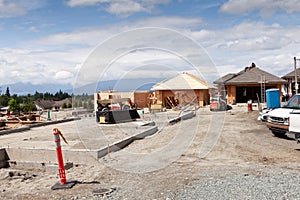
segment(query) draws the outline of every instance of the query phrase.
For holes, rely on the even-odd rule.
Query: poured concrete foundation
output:
[[[139,121],[135,122],[112,125],[100,125],[95,122],[94,118],[87,118],[79,121],[72,121],[65,123],[27,129],[17,133],[13,133],[1,136],[1,141],[5,144],[0,157],[3,161],[3,167],[6,166],[8,158],[12,166],[24,166],[25,168],[32,167],[41,168],[45,165],[57,162],[56,153],[56,147],[54,141],[54,137],[52,132],[53,128],[59,128],[69,144],[66,144],[62,141],[61,142],[64,162],[71,162],[75,164],[91,164],[110,152],[117,151],[128,145],[135,140],[143,138],[153,134],[158,130],[157,126],[153,126],[153,123]]]

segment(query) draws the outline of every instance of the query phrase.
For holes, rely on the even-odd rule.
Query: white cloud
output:
[[[92,48],[113,36],[121,33],[125,31],[131,30],[135,28],[148,27],[158,27],[169,28],[179,30],[194,28],[198,27],[202,22],[202,20],[198,18],[191,18],[175,17],[160,16],[162,17],[143,18],[145,19],[135,21],[134,23],[128,23],[112,24],[108,26],[94,27],[76,30],[72,32],[68,32],[50,35],[50,36],[33,41],[30,41],[31,44],[42,46],[55,46],[56,48],[70,45],[75,46],[84,47],[89,46]]]
[[[93,6],[98,5],[103,6],[106,11],[112,14],[120,15],[122,16],[126,16],[130,15],[134,13],[143,12],[150,12],[150,13],[156,10],[156,5],[161,4],[166,4],[171,1],[167,0],[68,0],[67,5],[71,7],[80,6]]]
[[[20,82],[30,82],[34,84],[53,83],[59,82],[56,78],[67,74],[65,73],[63,74],[57,73],[63,70],[66,71],[70,71],[71,74],[76,74],[77,70],[73,68],[73,64],[69,61],[73,56],[73,63],[76,56],[76,54],[71,52],[63,54],[59,52],[35,51],[31,50],[17,49],[8,49],[2,48],[0,51],[1,56],[0,65],[0,69],[4,69],[4,73],[0,73],[0,85],[5,84]],[[69,76],[63,80],[59,80],[60,83],[73,83],[75,75],[73,77]]]
[[[45,5],[46,1],[47,0],[24,0],[20,1],[16,0],[0,0],[0,18],[7,18],[21,16],[27,14],[29,10],[30,11],[39,8]]]
[[[145,18],[146,19],[136,21],[132,27],[154,27],[173,28],[179,30],[186,29],[199,28],[200,25],[204,23],[203,22],[201,18],[186,17],[168,16],[161,16],[157,17]]]
[[[19,6],[14,3],[9,2],[8,4],[6,1],[2,0],[0,0],[0,18],[7,18],[17,16],[24,15],[26,12],[26,10],[23,10],[25,9]]]
[[[67,3],[67,5],[71,7],[80,6],[90,6],[97,5],[97,4],[109,2],[109,0],[69,0]]]
[[[17,81],[40,83],[50,82],[73,83],[75,75],[84,63],[91,52],[99,44],[121,32],[125,35],[128,30],[138,27],[145,26],[168,27],[184,34],[184,36],[189,36],[205,49],[218,68],[221,75],[232,72],[234,73],[239,71],[254,61],[259,67],[276,75],[283,75],[291,70],[292,58],[294,56],[300,57],[300,37],[300,29],[296,27],[282,27],[277,24],[269,25],[262,23],[242,23],[230,28],[218,29],[201,29],[199,25],[202,23],[201,19],[195,18],[168,17],[162,16],[163,17],[148,18],[128,23],[113,24],[108,27],[94,27],[87,29],[80,29],[75,31],[52,35],[35,41],[31,41],[23,46],[31,50],[17,49],[0,49],[1,58],[0,61],[0,69],[11,69],[6,71],[4,75],[0,73],[0,79],[2,83],[7,82]],[[156,51],[139,51],[129,54],[124,57],[117,59],[112,67],[107,73],[106,78],[109,79],[127,74],[133,68],[135,72],[130,75],[140,77],[142,73],[146,76],[161,74],[159,72],[155,73],[149,68],[148,73],[145,66],[151,66],[155,65],[162,66],[168,66],[176,71],[184,70],[184,68],[189,68],[179,58],[175,58],[168,53]],[[162,34],[156,33],[144,41],[146,46],[157,46],[163,41],[167,50],[169,45],[177,49],[184,47],[183,43],[175,37],[170,37],[164,34],[162,28]],[[124,49],[117,49],[120,47],[125,46],[147,32],[143,32],[142,29],[137,29],[139,33],[128,38],[116,42],[105,48],[113,48],[120,52],[139,48],[144,46],[130,46]],[[98,58],[111,58],[107,62],[111,62],[116,58],[111,55],[107,55],[107,51],[103,51],[91,64],[95,64],[97,70],[108,65],[102,65]],[[194,58],[195,48],[184,48],[184,55],[187,58]],[[22,71],[22,73],[16,74],[17,71]],[[88,73],[95,73],[94,70]],[[203,59],[203,63],[208,62]]]
[[[197,40],[207,51],[214,62],[218,67],[219,71],[223,75],[227,73],[235,73],[254,62],[263,69],[275,75],[281,76],[293,70],[292,67],[293,56],[300,57],[300,39],[298,36],[300,33],[300,29],[297,27],[282,27],[277,24],[268,25],[263,23],[242,23],[232,27],[214,30],[204,30],[188,31],[187,33]]]
[[[67,79],[74,78],[74,74],[72,74],[72,73],[68,71],[63,70],[61,71],[56,72],[55,76],[54,78],[59,81],[61,82],[65,82],[66,80]]]
[[[247,12],[253,11],[254,10],[258,10],[262,16],[268,16],[275,12],[277,10],[282,10],[288,13],[299,12],[300,10],[300,1],[296,0],[244,0],[229,0],[229,1],[223,4],[220,9],[221,12],[232,14],[241,14]]]
[[[74,31],[51,35],[37,40],[29,41],[23,43],[22,48],[8,49],[0,49],[1,58],[0,63],[0,68],[10,69],[13,71],[22,71],[23,76],[18,76],[18,81],[28,82],[29,81],[38,84],[44,83],[49,81],[73,83],[75,74],[76,74],[89,55],[96,46],[104,41],[125,31],[131,30],[137,27],[146,26],[168,27],[177,29],[178,31],[187,28],[195,28],[201,23],[201,19],[193,18],[170,17],[162,16],[164,17],[147,18],[142,20],[138,20],[133,23],[124,23],[116,24],[105,27],[93,27],[85,29],[79,29]],[[73,78],[64,79],[56,79],[62,70],[67,71],[73,74]],[[6,83],[16,81],[16,77],[11,74],[0,79],[2,83]],[[139,59],[130,57],[128,62],[133,65],[135,64],[142,65],[148,61],[139,61]],[[149,60],[154,59],[153,54],[150,53],[137,55]],[[158,35],[154,37],[157,43],[161,36]],[[165,56],[162,60],[168,60]],[[187,23],[189,27],[185,27]],[[117,47],[120,44],[116,43]]]
[[[113,14],[126,16],[132,14],[132,13],[143,12],[147,12],[147,9],[140,4],[140,3],[132,1],[122,1],[118,2],[112,3],[106,8],[106,11]]]
[[[191,33],[194,36],[199,40],[204,42],[207,47],[211,46],[228,51],[228,50],[238,52],[257,52],[267,50],[273,50],[280,49],[285,47],[296,40],[298,40],[296,35],[300,33],[299,29],[292,27],[283,28],[277,25],[267,25],[263,23],[242,23],[233,27],[217,30],[204,30]]]

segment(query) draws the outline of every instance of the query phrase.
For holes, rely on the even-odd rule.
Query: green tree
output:
[[[88,99],[87,102],[87,108],[89,109],[93,108],[92,100],[90,99]]]
[[[10,99],[8,102],[8,106],[9,106],[8,110],[11,111],[20,111],[20,106],[17,102],[16,99]]]
[[[10,97],[10,91],[8,86],[6,89],[6,91],[5,95],[8,97]]]
[[[67,104],[64,102],[62,105],[62,107],[63,109],[67,108]]]
[[[83,104],[83,108],[86,109],[88,108],[88,105],[86,101],[84,101]]]
[[[30,112],[38,110],[37,109],[35,104],[31,103],[28,103],[26,104],[22,106],[21,105],[21,110],[24,112]]]
[[[75,101],[73,107],[76,108],[78,107],[78,103],[79,102]]]
[[[83,102],[80,100],[78,104],[78,107],[82,107],[83,106]]]
[[[3,106],[8,106],[9,97],[8,97],[5,95],[1,95],[0,98],[0,105]]]
[[[70,103],[68,103],[67,107],[70,108],[72,108],[72,104]]]

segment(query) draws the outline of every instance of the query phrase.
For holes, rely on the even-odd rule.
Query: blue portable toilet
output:
[[[280,106],[280,93],[279,89],[270,89],[266,90],[266,96],[267,108],[279,108]]]

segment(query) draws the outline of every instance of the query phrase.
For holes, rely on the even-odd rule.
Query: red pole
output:
[[[55,140],[54,141],[56,144],[56,152],[58,163],[58,168],[60,179],[60,184],[62,185],[66,184],[66,179],[65,170],[64,166],[62,153],[60,141],[60,131],[56,128],[54,128],[53,131],[54,136]]]

